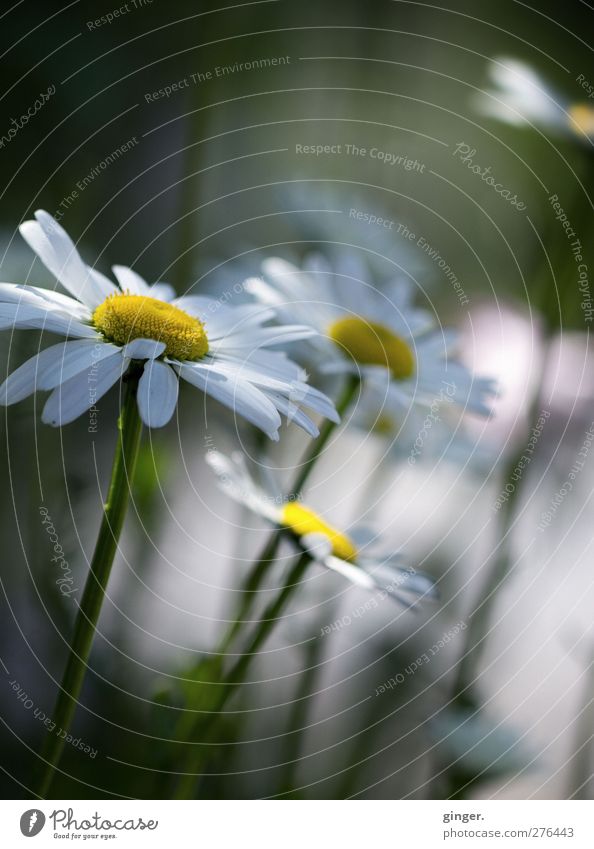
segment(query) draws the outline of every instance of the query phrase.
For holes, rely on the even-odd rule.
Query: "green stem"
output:
[[[515,504],[520,487],[516,486],[508,500],[501,509],[498,526],[500,530],[500,547],[493,560],[485,581],[482,600],[469,619],[463,653],[457,668],[452,690],[454,699],[463,701],[467,690],[472,686],[475,676],[475,670],[480,660],[489,629],[492,613],[499,591],[511,569],[509,550],[509,535],[511,530]],[[506,471],[503,477],[504,482],[509,482],[519,461],[524,453],[524,445],[521,451],[506,464]]]
[[[111,474],[108,496],[89,572],[76,619],[74,633],[59,693],[52,717],[56,730],[47,736],[40,754],[40,775],[36,790],[38,797],[47,798],[64,746],[66,733],[58,737],[58,731],[68,732],[77,706],[106,589],[129,501],[130,489],[139,449],[142,426],[136,400],[137,379],[131,377],[127,384],[124,405],[118,422],[119,434]]]
[[[316,697],[315,690],[316,682],[320,672],[320,660],[324,645],[324,641],[317,636],[313,636],[305,648],[303,662],[303,671],[297,685],[287,723],[287,730],[284,736],[284,748],[281,758],[283,764],[278,782],[279,792],[284,794],[286,798],[297,798],[297,794],[290,796],[294,789],[296,772],[298,768],[305,735],[308,730],[308,716]]]
[[[594,661],[590,659],[588,669],[584,676],[583,707],[576,721],[577,728],[576,739],[576,744],[573,757],[574,765],[572,776],[573,791],[570,796],[571,799],[592,799],[593,795],[592,754],[592,745],[594,730]]]
[[[226,654],[251,611],[258,591],[270,567],[275,561],[279,545],[286,531],[281,527],[273,531],[241,590],[241,597],[236,615],[218,649],[218,654]],[[300,470],[292,486],[292,493],[299,494],[307,482],[315,464],[322,453],[336,427],[336,423],[326,419],[318,437],[312,444],[303,458]],[[337,412],[341,418],[348,408],[360,385],[359,376],[349,376],[336,405]]]
[[[226,681],[216,685],[219,687],[213,707],[205,718],[200,721],[200,729],[206,743],[210,732],[220,713],[230,698],[245,681],[246,673],[261,647],[272,631],[289,599],[299,584],[311,560],[310,554],[303,552],[288,575],[285,585],[276,598],[267,607],[246,649],[234,664]],[[200,744],[194,744],[188,762],[188,771],[181,776],[174,798],[181,799],[193,798],[193,789],[203,761],[208,754],[208,749],[204,750]]]

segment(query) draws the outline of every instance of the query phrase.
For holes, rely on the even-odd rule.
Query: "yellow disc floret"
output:
[[[329,525],[312,510],[300,504],[290,502],[283,506],[281,524],[292,531],[296,536],[300,537],[310,534],[322,534],[328,538],[332,546],[332,553],[337,557],[346,561],[355,561],[357,554],[356,548],[348,536],[341,533]]]
[[[150,297],[125,293],[113,294],[97,307],[93,314],[93,323],[108,341],[123,345],[136,339],[149,339],[162,342],[166,345],[164,353],[171,357],[182,360],[199,360],[209,351],[208,339],[202,322],[174,305]]]
[[[400,380],[408,379],[414,374],[415,360],[413,352],[406,342],[384,325],[356,317],[345,317],[332,323],[328,330],[329,337],[345,352],[361,365],[377,365],[389,368],[394,378]]]
[[[568,114],[571,120],[572,129],[579,131],[589,137],[594,136],[594,108],[588,104],[577,104],[569,107]]]

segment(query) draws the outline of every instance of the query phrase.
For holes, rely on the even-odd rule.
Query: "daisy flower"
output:
[[[23,223],[19,229],[25,240],[70,295],[25,285],[0,284],[0,329],[37,328],[58,334],[68,339],[44,350],[15,370],[0,387],[0,404],[13,404],[40,390],[51,391],[42,413],[43,422],[57,427],[73,421],[91,407],[130,370],[139,375],[137,395],[139,414],[148,427],[162,427],[172,418],[178,399],[179,377],[209,395],[277,440],[282,414],[315,437],[319,428],[300,408],[298,403],[334,421],[338,420],[331,400],[307,384],[305,372],[283,354],[267,349],[312,336],[310,326],[267,326],[275,311],[253,304],[231,307],[210,298],[192,295],[177,298],[168,283],[147,284],[135,271],[123,266],[113,266],[118,285],[84,262],[63,228],[45,211],[37,211],[34,220]]]
[[[388,408],[386,404],[387,389],[381,389],[375,384],[369,384],[361,393],[349,423],[354,426],[385,441],[390,457],[396,461],[406,461],[410,466],[429,461],[434,466],[443,460],[472,471],[488,471],[497,461],[497,451],[484,438],[472,435],[468,428],[462,411],[454,408],[447,389],[434,399],[428,408],[413,406],[405,413]]]
[[[478,109],[485,115],[517,126],[533,124],[563,135],[577,137],[582,141],[594,138],[594,108],[590,103],[582,102],[573,103],[567,98],[547,85],[541,77],[528,65],[520,61],[504,57],[500,57],[489,64],[489,76],[495,88],[480,95],[474,99]]]
[[[206,454],[206,460],[217,476],[219,485],[230,497],[278,527],[289,532],[300,549],[306,551],[315,562],[341,575],[354,584],[369,590],[383,592],[407,607],[412,607],[420,598],[437,599],[436,588],[431,578],[410,568],[404,568],[398,555],[385,547],[372,530],[364,526],[356,527],[348,535],[328,524],[323,517],[301,502],[284,498],[276,480],[268,472],[265,486],[258,485],[249,472],[244,455],[236,451],[230,458],[214,449]]]
[[[246,281],[246,288],[265,305],[273,306],[282,320],[298,320],[311,325],[319,332],[310,340],[315,349],[319,372],[326,373],[359,375],[363,381],[386,389],[386,407],[405,412],[414,404],[428,409],[445,391],[458,406],[484,416],[488,414],[487,396],[495,392],[493,381],[473,377],[469,370],[453,358],[457,340],[455,333],[435,328],[430,313],[414,306],[412,288],[406,279],[396,279],[386,284],[381,291],[359,278],[337,273],[320,257],[309,257],[302,270],[279,258],[271,258],[262,263],[263,279],[255,278]]]

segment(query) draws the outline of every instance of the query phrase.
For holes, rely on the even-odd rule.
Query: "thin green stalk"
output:
[[[317,679],[320,673],[320,660],[324,645],[324,641],[318,636],[312,637],[305,647],[303,662],[303,671],[297,685],[287,723],[287,730],[284,737],[284,746],[281,759],[283,763],[280,773],[278,783],[279,792],[284,794],[288,798],[297,798],[287,795],[293,792],[296,782],[296,774],[300,760],[300,756],[304,743],[304,739],[308,729],[308,718],[312,705],[315,700],[315,688]]]
[[[218,649],[218,654],[226,654],[251,611],[258,591],[271,565],[275,562],[277,552],[285,529],[277,528],[270,536],[265,546],[247,578],[242,590],[237,612]],[[334,422],[326,420],[321,428],[319,437],[313,442],[303,458],[300,470],[292,486],[292,493],[297,494],[303,489],[315,465],[336,427]],[[348,408],[360,385],[360,379],[356,376],[349,376],[336,405],[337,412],[342,417]]]
[[[205,718],[201,720],[199,728],[206,743],[213,726],[225,705],[238,688],[244,683],[247,672],[262,645],[271,633],[288,601],[299,584],[311,560],[310,554],[303,552],[288,575],[285,585],[274,601],[266,608],[246,649],[234,664],[226,681],[217,685],[218,691],[212,709]],[[181,776],[174,798],[181,799],[193,798],[193,789],[202,764],[208,753],[200,744],[193,744],[188,761],[188,771]]]
[[[574,766],[572,773],[572,788],[571,799],[593,799],[594,776],[592,766],[593,761],[592,753],[594,730],[594,660],[590,659],[588,669],[584,676],[583,706],[576,721],[577,728],[576,737],[576,743],[573,756]]]
[[[107,501],[104,507],[103,516],[89,572],[76,619],[74,633],[65,670],[56,704],[51,718],[57,729],[46,737],[40,756],[40,774],[35,793],[40,797],[47,798],[64,746],[66,734],[58,736],[59,732],[69,731],[79,698],[106,589],[129,501],[130,489],[139,449],[142,426],[138,411],[136,399],[137,378],[132,378],[127,382],[125,402],[118,422],[119,436],[113,463]]]
[[[463,654],[458,665],[452,689],[453,697],[458,698],[465,693],[474,681],[476,668],[480,660],[489,629],[492,612],[500,590],[511,569],[509,550],[509,538],[515,506],[520,488],[519,485],[514,488],[508,500],[501,509],[498,526],[500,530],[500,548],[495,556],[485,581],[482,601],[469,619]],[[524,446],[506,465],[506,472],[503,477],[504,482],[509,482],[519,461],[524,453]]]

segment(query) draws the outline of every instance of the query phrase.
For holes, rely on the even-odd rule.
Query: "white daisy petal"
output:
[[[130,294],[145,296],[150,296],[150,287],[140,275],[127,266],[119,265],[113,265],[112,270],[120,286],[121,290]]]
[[[141,418],[148,427],[156,428],[165,426],[170,420],[174,413],[177,402],[179,389],[178,378],[171,367],[160,361],[151,359],[146,364],[139,382],[137,398],[138,406]]]
[[[274,441],[278,441],[278,429],[281,424],[280,416],[273,403],[268,399],[264,393],[246,381],[236,377],[232,379],[217,372],[213,367],[204,369],[198,368],[198,364],[185,364],[180,362],[176,364],[176,369],[181,377],[245,418],[268,435]]]
[[[270,305],[273,307],[283,306],[286,300],[277,292],[275,288],[260,278],[248,278],[243,284],[245,291],[257,298],[261,303]]]
[[[264,327],[246,332],[239,332],[225,337],[217,342],[216,349],[223,351],[227,348],[253,350],[263,346],[276,345],[283,345],[292,342],[307,339],[317,335],[317,331],[310,327],[302,325],[278,325],[280,326]]]
[[[262,264],[262,269],[264,276],[274,283],[276,287],[282,290],[287,297],[295,299],[296,294],[307,288],[313,295],[317,288],[309,275],[294,265],[278,257],[272,257],[265,260]]]
[[[50,390],[69,379],[84,371],[93,372],[97,364],[116,356],[121,356],[121,349],[109,343],[98,343],[92,340],[78,340],[70,342],[60,343],[51,349],[59,355],[57,360],[52,364],[48,357],[48,363],[41,363],[38,370],[37,389]]]
[[[51,308],[52,307],[40,302],[39,306],[15,304],[0,303],[0,330],[9,329],[40,329],[66,336],[82,338],[100,338],[96,330],[92,327]]]
[[[84,320],[91,320],[91,311],[81,303],[70,297],[54,291],[40,288],[17,284],[0,283],[0,303],[11,303],[49,308],[62,314]]]
[[[280,523],[282,511],[275,502],[274,493],[267,493],[254,482],[246,467],[244,455],[237,452],[230,458],[215,450],[209,450],[205,457],[205,461],[213,470],[217,476],[219,487],[231,498],[235,501],[246,506],[257,514],[274,523]]]
[[[209,313],[215,314],[222,305],[214,299],[205,296],[190,295],[183,296],[174,300],[173,305],[198,318],[204,321]]]
[[[308,379],[304,369],[288,358],[285,352],[273,350],[261,349],[250,353],[249,357],[246,361],[244,352],[224,350],[218,353],[217,360],[237,364],[238,358],[242,363],[242,368],[248,368],[289,384],[295,381],[304,382]]]
[[[375,582],[376,587],[407,608],[415,606],[420,600],[427,601],[436,601],[439,597],[435,582],[431,577],[423,573],[388,562],[379,558],[370,558],[360,557],[361,566]]]
[[[330,540],[326,535],[319,533],[309,533],[300,537],[300,544],[311,557],[314,560],[324,563],[327,557],[331,556],[332,548],[332,544]]]
[[[214,341],[221,337],[251,332],[253,327],[258,327],[275,318],[276,314],[274,310],[259,304],[246,304],[235,307],[218,309],[217,313],[205,319],[209,334]]]
[[[60,426],[70,423],[95,404],[113,385],[119,381],[128,367],[129,361],[121,356],[121,351],[117,356],[98,362],[91,381],[87,372],[79,374],[57,387],[48,398],[42,413],[42,421],[53,426]]]
[[[166,345],[165,343],[151,339],[139,339],[133,340],[125,345],[122,350],[125,357],[132,359],[154,359],[158,357],[165,351]]]
[[[70,293],[89,307],[95,308],[107,297],[117,291],[116,287],[100,274],[95,274],[85,265],[72,241],[63,229],[49,214],[42,210],[35,212],[36,221],[26,221],[19,228],[22,235],[44,264]]]
[[[184,296],[174,300],[173,305],[198,318],[205,323],[209,339],[213,342],[227,335],[241,333],[254,326],[258,326],[275,317],[275,311],[259,304],[242,304],[238,306],[230,307],[220,301],[202,296]]]
[[[176,297],[176,292],[172,285],[165,282],[158,282],[150,286],[149,291],[150,296],[166,302],[172,302]]]
[[[325,557],[323,563],[330,569],[337,572],[350,581],[358,586],[371,590],[376,589],[376,583],[371,576],[366,573],[361,567],[354,565],[332,555]]]
[[[120,354],[120,349],[112,345],[86,340],[59,343],[44,350],[27,361],[14,371],[0,387],[0,404],[7,405],[18,402],[37,390],[50,390],[83,371],[93,368],[96,363],[107,358]]]
[[[336,410],[332,401],[325,395],[318,390],[305,383],[298,382],[294,382],[291,387],[289,398],[293,403],[298,403],[306,407],[319,413],[336,424],[340,423],[340,417]]]
[[[358,550],[364,549],[368,549],[378,540],[378,534],[373,528],[365,525],[359,525],[349,531],[349,535]]]
[[[313,438],[319,437],[319,429],[316,425],[298,406],[282,396],[272,392],[268,392],[267,395],[279,411],[287,418],[287,422],[296,424],[304,430]]]

